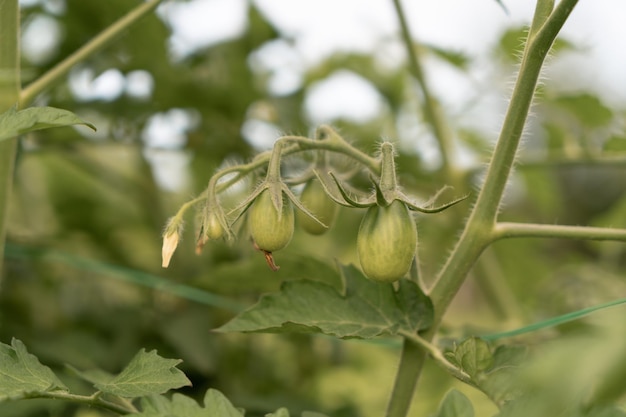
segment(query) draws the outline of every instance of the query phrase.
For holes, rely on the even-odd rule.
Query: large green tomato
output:
[[[301,203],[323,223],[329,227],[323,226],[304,213],[298,210],[296,216],[299,226],[309,233],[315,235],[319,235],[325,233],[333,224],[338,211],[338,205],[329,198],[322,185],[318,179],[315,178],[308,181],[305,185],[300,197]]]
[[[402,201],[394,200],[389,206],[385,207],[376,205],[369,207],[361,223],[357,238],[357,250],[360,263],[365,275],[372,280],[384,282],[394,282],[405,276],[409,270],[417,248],[417,232],[415,223],[406,205]]]
[[[269,190],[264,190],[254,201],[249,213],[248,214],[248,221],[251,235],[258,248],[266,252],[273,252],[284,248],[290,241],[294,232],[294,211],[291,201],[283,196],[283,200],[282,213],[280,217],[278,212],[272,202]]]

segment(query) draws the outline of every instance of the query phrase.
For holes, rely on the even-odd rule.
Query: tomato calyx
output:
[[[381,174],[379,179],[371,178],[374,186],[375,192],[372,196],[361,201],[353,199],[334,173],[330,172],[329,174],[341,195],[341,199],[337,198],[331,192],[327,194],[337,203],[348,207],[367,208],[376,205],[382,207],[387,207],[397,200],[405,204],[409,210],[425,213],[438,213],[466,199],[468,195],[463,196],[446,203],[436,206],[433,205],[438,199],[442,193],[451,188],[448,185],[443,187],[422,205],[416,204],[412,199],[402,192],[397,182],[394,157],[395,159],[394,149],[391,142],[383,142],[381,146]],[[326,183],[325,187],[329,187]]]
[[[407,274],[416,255],[417,247],[417,228],[410,212],[437,213],[464,200],[465,196],[437,206],[432,205],[448,187],[444,187],[422,206],[416,204],[402,192],[397,183],[394,159],[393,145],[389,142],[384,142],[381,147],[381,174],[378,180],[372,179],[375,192],[369,198],[358,200],[352,198],[334,174],[329,174],[341,195],[341,199],[334,197],[331,193],[327,194],[339,204],[352,207],[368,208],[361,222],[357,238],[357,251],[362,270],[367,277],[375,281],[387,283],[397,281]]]
[[[255,247],[263,252],[269,267],[275,271],[279,268],[274,261],[272,253],[285,247],[292,238],[294,226],[294,207],[323,227],[328,227],[305,207],[282,179],[280,173],[280,159],[283,142],[277,141],[274,146],[265,179],[239,204],[229,213],[237,213],[233,223],[248,211],[249,225]]]

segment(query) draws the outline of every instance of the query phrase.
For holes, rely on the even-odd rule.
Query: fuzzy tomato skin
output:
[[[279,219],[279,214],[271,200],[270,192],[266,189],[255,199],[248,215],[249,228],[253,239],[257,246],[262,250],[268,252],[273,252],[284,248],[290,241],[294,232],[294,211],[291,201],[283,196],[282,214]]]
[[[315,235],[320,235],[326,232],[333,224],[338,211],[338,205],[331,200],[327,195],[322,185],[318,179],[312,179],[307,182],[300,196],[300,200],[304,206],[308,209],[322,222],[329,227],[324,227],[320,224],[312,219],[307,215],[300,211],[296,212],[298,223],[306,232]]]
[[[357,238],[357,250],[360,263],[365,275],[372,280],[383,282],[393,282],[399,280],[409,271],[417,246],[417,232],[415,223],[406,205],[402,201],[395,200],[387,207],[375,205],[368,208],[360,226]]]

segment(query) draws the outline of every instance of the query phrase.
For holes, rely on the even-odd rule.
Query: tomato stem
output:
[[[380,182],[379,186],[384,196],[390,191],[395,191],[397,188],[397,183],[394,156],[395,158],[393,145],[389,142],[384,142],[381,147],[382,157],[382,161]]]

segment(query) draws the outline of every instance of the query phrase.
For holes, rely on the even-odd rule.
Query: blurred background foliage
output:
[[[365,78],[383,99],[379,114],[364,121],[339,118],[330,121],[357,146],[374,153],[381,137],[400,138],[398,167],[405,189],[423,200],[446,182],[434,161],[427,160],[416,137],[429,139],[428,129],[418,115],[414,86],[404,67],[383,68],[374,56],[348,52],[335,54],[307,71],[300,87],[280,96],[268,91],[269,72],[254,65],[254,54],[282,36],[251,3],[245,30],[240,36],[175,58],[168,48],[171,29],[158,15],[148,16],[107,49],[76,68],[68,80],[49,90],[35,103],[70,109],[99,127],[95,135],[82,128],[46,130],[22,138],[17,162],[4,275],[0,297],[0,341],[19,338],[45,363],[60,371],[73,384],[66,362],[80,369],[98,368],[117,373],[140,348],[157,349],[162,356],[183,359],[182,368],[195,384],[184,392],[200,396],[209,386],[220,390],[251,416],[260,416],[283,405],[295,413],[307,408],[336,416],[379,416],[384,409],[396,369],[397,342],[361,343],[298,335],[217,335],[210,332],[265,292],[277,290],[283,280],[306,278],[339,282],[334,261],[356,261],[353,244],[362,212],[342,209],[339,220],[328,234],[315,238],[298,231],[291,246],[275,255],[281,271],[273,273],[251,245],[242,226],[237,242],[211,242],[200,256],[194,256],[193,215],[188,220],[189,227],[169,270],[160,269],[160,233],[165,222],[187,198],[202,192],[212,172],[226,161],[248,161],[259,149],[246,132],[252,127],[306,135],[314,129],[303,106],[309,89],[339,71],[349,71]],[[623,128],[624,109],[610,108],[589,91],[560,92],[547,81],[541,86],[515,176],[511,181],[501,220],[626,227],[626,139]],[[498,242],[486,252],[453,307],[444,329],[450,336],[460,336],[465,328],[501,330],[605,301],[626,293],[624,244],[526,239]],[[91,2],[66,0],[62,11],[54,11],[49,1],[22,8],[24,29],[41,16],[55,20],[61,34],[57,47],[42,56],[24,56],[24,81],[34,80],[139,2],[122,0]],[[467,203],[419,221],[421,263],[426,283],[444,260],[471,205]],[[454,192],[475,191],[496,135],[453,120],[452,126],[464,164],[465,180]],[[493,48],[491,88],[504,97],[517,63],[524,28],[511,28]],[[70,85],[83,77],[94,79],[109,70],[126,79],[139,76],[149,80],[147,90],[137,93],[129,88],[107,98],[82,96]],[[108,413],[63,404],[33,401],[0,405],[1,416],[104,416]],[[454,383],[438,367],[429,365],[411,415],[432,414],[444,393]],[[418,47],[427,64],[437,61],[464,75],[473,64],[472,57],[430,45]],[[492,414],[496,410],[482,395],[466,387],[458,387],[473,399],[478,415]],[[179,123],[178,136],[159,142],[159,123]],[[565,40],[558,43],[553,60],[578,48]],[[233,203],[244,195],[240,189],[228,195]]]

